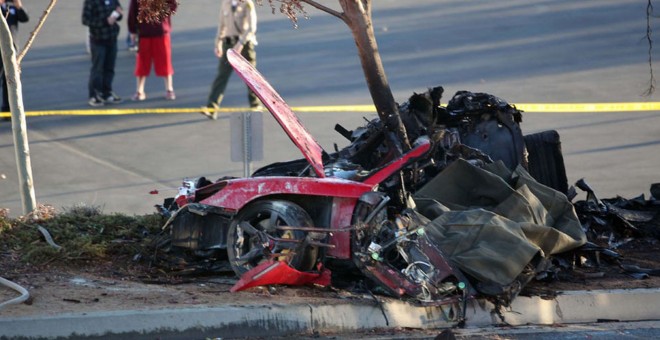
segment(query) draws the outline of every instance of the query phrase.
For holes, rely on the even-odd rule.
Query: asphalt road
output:
[[[512,340],[552,340],[556,339],[567,340],[590,339],[595,338],[603,340],[638,339],[657,339],[660,335],[660,321],[641,321],[639,322],[606,322],[586,324],[567,324],[544,326],[533,325],[509,327],[504,326],[500,327],[458,328],[453,329],[419,330],[412,329],[402,330],[367,331],[361,332],[303,337],[295,337],[300,340],[324,339],[347,340],[351,339],[380,340],[411,339],[421,340],[426,339],[495,340],[507,339]],[[454,338],[447,333],[453,334]]]
[[[384,65],[396,99],[403,103],[413,92],[441,84],[445,89],[445,101],[458,90],[492,93],[512,103],[659,102],[660,93],[643,96],[649,81],[649,54],[646,39],[646,2],[633,0],[569,1],[481,1],[477,2],[426,0],[411,1],[375,0],[373,11],[374,24]],[[29,116],[27,122],[35,189],[38,202],[61,208],[81,204],[100,206],[107,213],[115,212],[143,214],[155,211],[153,205],[174,194],[183,177],[243,175],[243,164],[230,161],[230,131],[228,115],[212,122],[195,113],[116,116]],[[308,7],[307,18],[301,17],[297,26],[266,4],[259,8],[258,68],[291,106],[371,104],[353,41],[346,26],[336,18]],[[648,195],[649,184],[660,181],[660,112],[542,113],[524,113],[522,127],[524,134],[553,129],[560,133],[570,183],[584,177],[600,197]],[[24,102],[27,111],[87,109],[87,80],[90,64],[84,43],[86,31],[80,20],[82,1],[59,1],[21,65]],[[217,24],[218,0],[183,1],[174,19],[173,52],[177,101],[164,101],[163,81],[152,76],[147,81],[147,101],[137,103],[126,101],[117,108],[192,108],[204,104],[217,64],[211,48]],[[0,208],[9,208],[13,217],[22,213],[10,123],[0,122],[0,191]],[[373,115],[361,113],[300,113],[301,120],[327,151],[347,143],[332,129],[337,122],[351,129]],[[251,167],[297,158],[301,155],[271,117],[264,116],[264,158]],[[134,93],[134,56],[121,41],[114,90],[127,100]],[[245,87],[236,76],[230,82],[223,105],[237,108],[247,104]],[[33,0],[26,4],[32,21],[20,27],[20,41],[24,43],[49,0]],[[652,29],[658,29],[658,19],[652,18]],[[657,48],[651,56],[658,60]]]

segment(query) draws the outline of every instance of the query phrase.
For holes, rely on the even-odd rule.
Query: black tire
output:
[[[550,130],[524,136],[525,143],[528,153],[528,171],[532,177],[540,183],[550,187],[565,194],[568,194],[568,182],[561,147],[560,137],[557,131]]]
[[[284,246],[275,243],[264,249],[263,256],[259,256],[248,262],[240,263],[237,260],[259,245],[258,237],[250,235],[239,226],[243,222],[247,222],[254,228],[261,231],[265,231],[268,235],[278,238],[290,238],[300,240],[304,239],[307,233],[303,231],[285,231],[274,229],[275,226],[313,227],[313,223],[311,218],[303,208],[292,202],[281,200],[263,200],[252,203],[240,211],[231,222],[227,236],[227,254],[232,268],[239,277],[260,263],[266,260],[269,254],[287,252],[291,251],[296,247],[289,244]],[[286,257],[290,266],[300,271],[308,271],[313,269],[318,256],[318,247],[307,246],[301,253]]]

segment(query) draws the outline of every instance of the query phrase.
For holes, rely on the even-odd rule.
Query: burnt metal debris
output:
[[[640,243],[657,244],[660,239],[660,189],[660,182],[650,185],[650,196],[647,200],[644,194],[630,199],[620,197],[605,199],[599,199],[593,190],[584,179],[580,179],[575,185],[586,193],[586,198],[573,203],[589,241],[587,244],[574,252],[570,264],[570,268],[583,266],[596,268],[609,265],[617,266],[624,273],[635,279],[644,279],[650,276],[660,276],[660,268],[644,268],[629,262],[616,251],[630,247],[639,247]]]
[[[425,305],[454,305],[455,320],[461,321],[466,300],[480,295],[506,307],[532,279],[553,280],[559,271],[586,264],[585,258],[597,254],[616,259],[614,249],[645,229],[628,221],[653,224],[657,234],[658,200],[600,201],[584,181],[576,185],[589,193],[587,200],[571,204],[575,189],[567,183],[558,133],[550,131],[524,136],[521,129],[522,111],[492,94],[458,91],[444,107],[440,103],[444,89],[439,86],[414,94],[398,107],[413,148],[402,155],[389,141],[388,130],[378,118],[365,121],[365,125],[351,130],[339,125],[334,129],[350,143],[329,153],[322,149],[264,78],[238,55],[229,53],[232,66],[261,99],[305,157],[271,164],[255,171],[249,178],[222,178],[212,182],[204,177],[184,180],[178,194],[156,207],[168,219],[155,258],[159,265],[178,274],[232,271],[241,279],[232,291],[268,284],[299,284],[340,285],[342,280],[363,281],[370,290]],[[486,235],[504,245],[504,250],[493,247],[476,235]],[[624,267],[646,275],[657,275],[655,268]],[[654,207],[645,211],[633,210],[631,206]],[[605,246],[600,242],[605,235],[609,235]]]

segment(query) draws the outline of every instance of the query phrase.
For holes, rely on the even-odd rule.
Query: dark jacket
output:
[[[119,33],[120,27],[117,22],[121,20],[122,16],[121,15],[113,25],[108,24],[107,19],[116,8],[121,6],[118,0],[85,0],[82,15],[82,21],[83,25],[88,26],[91,40],[95,42],[111,42],[115,41]]]
[[[19,22],[28,22],[29,18],[26,12],[21,8],[19,9],[15,7],[13,1],[8,1],[0,7],[2,14],[6,19],[8,25],[12,30],[16,30]]]
[[[138,19],[139,9],[138,0],[131,0],[127,19],[129,32],[133,34],[136,34],[140,37],[157,37],[165,35],[171,31],[171,23],[170,16],[165,17],[158,23],[152,23],[140,22]],[[177,2],[174,0],[168,0],[169,5],[172,12],[176,11],[177,7]]]

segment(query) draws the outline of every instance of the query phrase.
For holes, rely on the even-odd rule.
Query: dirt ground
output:
[[[8,305],[0,309],[0,317],[16,317],[42,315],[54,315],[64,313],[121,310],[166,309],[200,306],[241,305],[285,303],[320,303],[327,304],[343,302],[347,299],[359,300],[365,298],[346,292],[321,287],[257,287],[244,292],[231,293],[230,288],[238,280],[230,275],[191,278],[170,283],[148,284],[132,278],[93,268],[48,268],[38,271],[18,273],[9,278],[29,291],[31,297],[25,303]],[[18,292],[2,287],[0,291],[0,303],[18,296]]]
[[[619,289],[660,288],[660,276],[650,275],[643,278],[635,278],[628,274],[616,263],[608,263],[606,258],[601,257],[601,267],[580,267],[568,272],[560,272],[557,280],[546,282],[532,281],[528,286],[532,292],[536,288],[544,288],[559,291],[582,290]],[[633,265],[643,268],[660,270],[660,242],[656,239],[648,238],[631,241],[615,251],[621,256],[619,263],[623,265]]]
[[[54,315],[63,313],[105,311],[123,309],[147,309],[178,308],[203,306],[290,303],[321,303],[326,304],[352,302],[359,303],[374,299],[368,294],[325,287],[259,287],[231,294],[230,289],[237,279],[230,274],[190,277],[172,277],[147,281],[159,283],[147,283],[139,268],[129,262],[117,261],[110,263],[68,266],[53,266],[27,267],[19,265],[5,254],[0,254],[0,268],[4,268],[1,276],[18,284],[29,291],[31,297],[25,303],[8,305],[0,309],[0,317],[16,317],[40,315]],[[548,283],[535,281],[529,283],[522,295],[542,295],[568,290],[586,290],[652,288],[660,288],[660,277],[654,275],[644,279],[636,279],[624,274],[618,266],[601,261],[601,268],[577,268],[569,273],[560,273],[559,279]],[[656,240],[634,240],[616,251],[623,256],[621,263],[647,268],[660,268],[660,246]],[[19,296],[16,291],[0,286],[0,303]]]

